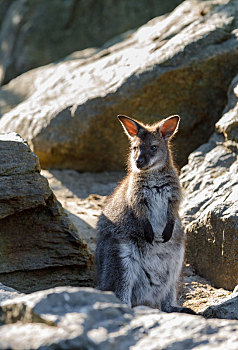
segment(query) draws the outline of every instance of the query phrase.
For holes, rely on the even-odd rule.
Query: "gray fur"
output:
[[[177,307],[177,285],[180,277],[184,256],[184,233],[178,213],[179,206],[181,199],[181,190],[177,174],[172,161],[168,143],[169,137],[175,132],[174,125],[170,126],[171,120],[164,124],[169,118],[152,126],[146,126],[129,117],[121,116],[120,120],[131,141],[131,152],[129,156],[129,173],[108,198],[104,209],[97,224],[98,238],[96,253],[96,261],[99,289],[112,291],[124,302],[130,306],[145,305],[167,311],[181,311],[182,308]],[[156,145],[156,151],[151,149],[151,145]],[[136,135],[132,128],[136,127]],[[178,119],[172,121],[178,124]]]

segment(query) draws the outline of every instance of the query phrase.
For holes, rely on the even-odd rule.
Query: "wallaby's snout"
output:
[[[138,168],[139,169],[143,168],[143,167],[145,163],[145,158],[142,156],[138,156],[140,157],[136,160],[136,164]]]
[[[140,146],[134,147],[133,146],[134,153],[132,150],[131,162],[134,162],[139,170],[148,170],[153,164],[155,160],[156,162],[156,154],[157,146],[153,145],[153,146],[145,144],[144,142],[140,142]],[[151,149],[152,147],[153,149],[153,150]]]
[[[136,158],[135,163],[136,161],[136,165],[138,169],[142,169],[146,164],[147,163],[146,160],[146,155],[145,151],[141,146],[139,153],[139,154]]]

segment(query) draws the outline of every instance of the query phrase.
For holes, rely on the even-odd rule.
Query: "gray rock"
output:
[[[85,1],[37,0],[32,1],[26,0],[5,0],[0,2],[0,59],[1,63],[0,76],[0,82],[5,83],[20,74],[28,70],[48,63],[64,57],[74,51],[94,46],[101,46],[112,37],[128,30],[133,29],[143,24],[153,17],[157,16],[170,11],[182,1],[180,0],[170,0],[150,1],[149,7],[147,0],[131,0],[130,2],[123,0],[116,2],[109,0],[101,0],[97,1],[89,0]]]
[[[6,300],[14,298],[17,296],[21,295],[21,293],[16,290],[16,289],[8,287],[9,286],[6,286],[1,283],[0,284],[0,303]]]
[[[4,114],[0,121],[1,131],[16,131],[29,141],[30,146],[40,158],[41,164],[44,168],[68,168],[84,171],[120,170],[124,165],[123,155],[128,145],[115,116],[120,113],[128,114],[146,122],[153,122],[170,114],[180,114],[182,118],[181,127],[175,142],[177,160],[180,166],[186,164],[187,156],[200,145],[207,141],[213,130],[213,126],[218,119],[226,103],[226,90],[237,71],[238,53],[237,27],[238,19],[238,0],[228,1],[224,0],[202,1],[189,0],[184,2],[168,15],[156,18],[119,43],[99,51],[68,58],[63,61],[30,71],[13,80],[0,91],[0,98]]]
[[[85,243],[80,239],[77,231],[70,221],[67,215],[49,187],[48,182],[40,173],[39,161],[36,155],[31,152],[29,147],[19,135],[13,134],[0,134],[0,157],[1,161],[0,172],[0,282],[24,292],[29,292],[58,285],[93,285],[93,257]]]
[[[228,103],[224,114],[217,124],[217,131],[222,133],[214,133],[210,141],[199,148],[189,156],[189,163],[181,170],[181,181],[184,188],[184,195],[185,199],[183,204],[182,213],[186,227],[187,239],[187,260],[194,267],[196,272],[209,280],[217,287],[221,287],[231,290],[237,285],[238,277],[238,258],[237,254],[238,248],[238,160],[237,161],[238,146],[236,141],[238,136],[237,122],[238,104],[237,92],[238,82],[237,76],[233,81],[229,90],[228,99]]]
[[[238,320],[238,296],[236,296],[223,301],[219,301],[217,304],[209,306],[203,313],[202,315],[207,318],[211,318],[228,319],[234,319]]]
[[[15,213],[32,208],[35,208],[41,205],[45,205],[50,196],[52,196],[52,192],[49,187],[47,180],[40,175],[40,166],[38,158],[35,154],[33,154],[25,141],[18,135],[13,133],[9,134],[0,134],[0,155],[1,159],[0,170],[0,220]]]
[[[169,349],[173,350],[194,349],[235,349],[238,345],[238,321],[230,320],[207,320],[199,316],[172,313],[168,314],[159,312],[146,307],[139,307],[133,310],[123,304],[110,292],[102,292],[88,288],[59,287],[49,290],[38,292],[1,303],[0,308],[0,321],[2,325],[0,329],[0,349],[91,349],[103,350],[116,349],[120,350],[131,349]]]
[[[94,255],[96,247],[96,226],[98,218],[101,213],[102,209],[105,204],[106,196],[110,194],[125,174],[115,172],[91,173],[79,173],[74,170],[65,169],[61,170],[43,170],[42,173],[47,179],[49,181],[50,187],[68,214],[70,219],[80,234],[80,236],[87,244],[93,255]]]
[[[225,108],[224,113],[222,117],[216,124],[216,128],[219,133],[223,133],[226,139],[227,140],[231,140],[237,142],[238,142],[238,102],[237,104],[238,96],[238,74],[233,80],[230,86],[228,91],[229,101],[228,106]]]

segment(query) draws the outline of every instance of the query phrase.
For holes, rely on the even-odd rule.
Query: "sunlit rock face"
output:
[[[237,285],[238,277],[238,161],[238,83],[238,76],[235,77],[230,86],[228,93],[228,103],[224,111],[222,118],[216,123],[216,131],[211,138],[208,143],[204,144],[190,155],[188,164],[182,169],[180,178],[184,189],[184,200],[181,214],[185,222],[187,237],[187,259],[199,274],[207,278],[216,286],[232,290]]]
[[[29,349],[61,349],[124,350],[129,349],[138,350],[145,349],[149,350],[158,349],[191,349],[198,348],[203,350],[216,349],[236,349],[238,345],[238,320],[230,320],[206,319],[200,316],[174,313],[164,313],[145,307],[140,307],[132,309],[123,304],[110,292],[102,292],[90,288],[58,287],[53,289],[38,292],[4,301],[0,305],[0,348],[24,350]]]
[[[33,150],[40,158],[42,168],[70,168],[83,171],[121,170],[125,165],[124,155],[127,147],[127,141],[116,119],[116,114],[126,114],[147,122],[153,122],[171,114],[181,114],[181,124],[174,148],[177,161],[180,166],[186,164],[188,155],[207,140],[213,131],[214,124],[219,118],[226,103],[226,91],[238,68],[238,45],[237,34],[238,0],[229,2],[225,0],[203,1],[188,0],[184,2],[171,13],[154,19],[117,44],[98,50],[80,51],[60,62],[30,71],[13,80],[0,91],[1,108],[3,115],[0,121],[1,131],[16,131],[28,140]]]
[[[145,23],[152,18],[171,11],[183,0],[151,0],[149,4],[147,0],[129,0],[112,1],[108,0],[97,0],[77,1],[69,0],[65,1],[57,0],[37,0],[33,1],[17,0],[1,0],[0,5],[0,85],[5,84],[17,76],[29,70],[49,63],[62,58],[76,50],[80,50],[90,47],[99,47],[116,35],[138,27]]]
[[[9,134],[0,134],[0,257],[0,282],[24,292],[30,292],[59,285],[93,285],[93,257],[87,246],[80,238],[76,228],[72,224],[67,215],[49,187],[47,179],[40,174],[40,164],[37,156],[32,153],[26,142],[17,134],[13,133]]]

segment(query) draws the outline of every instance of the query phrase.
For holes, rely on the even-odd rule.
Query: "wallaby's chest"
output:
[[[142,190],[143,196],[146,208],[147,217],[151,224],[155,234],[155,238],[160,239],[163,231],[166,225],[167,221],[168,204],[171,197],[171,187],[167,184],[160,185],[154,184],[149,185],[143,185]]]
[[[167,184],[162,185],[158,185],[154,184],[156,185],[143,185],[142,188],[142,195],[145,200],[145,204],[152,210],[157,208],[157,209],[161,207],[162,208],[163,208],[165,204],[166,206],[168,201],[171,197],[171,189],[169,185]]]

